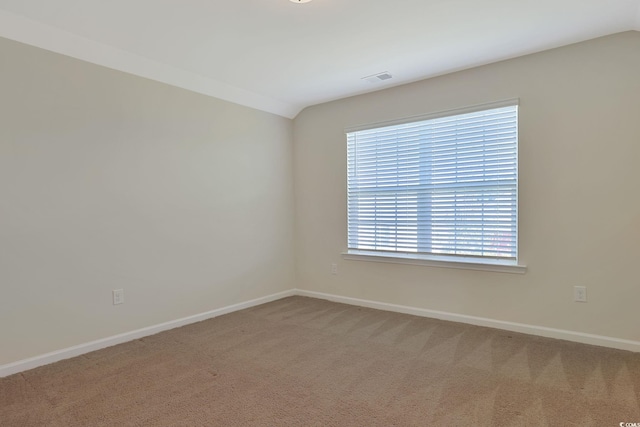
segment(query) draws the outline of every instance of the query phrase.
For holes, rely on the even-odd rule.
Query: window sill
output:
[[[391,263],[428,266],[432,267],[461,269],[521,274],[526,273],[526,265],[520,265],[514,261],[506,261],[491,259],[483,260],[480,262],[476,259],[469,259],[464,257],[448,256],[433,256],[420,254],[404,253],[380,252],[357,250],[349,250],[342,253],[343,259],[348,260]]]

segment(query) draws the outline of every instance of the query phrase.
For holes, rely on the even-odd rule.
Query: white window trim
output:
[[[460,115],[492,109],[517,105],[521,104],[519,98],[512,98],[499,101],[493,102],[442,111],[436,113],[416,115],[393,120],[372,123],[359,125],[345,128],[344,131],[345,134],[360,131],[409,123],[428,120],[456,115]]]
[[[450,255],[433,255],[420,253],[372,251],[353,249],[349,249],[341,254],[343,259],[348,260],[426,266],[431,267],[460,269],[519,274],[526,274],[527,266],[519,263],[517,256],[515,260],[505,260],[486,258],[467,257]],[[454,115],[470,113],[490,109],[521,104],[519,98],[513,98],[499,101],[443,111],[431,114],[413,116],[404,118],[349,127],[344,129],[345,134],[364,130],[438,118]],[[519,217],[516,221],[516,227],[519,228]],[[519,188],[516,194],[519,200]],[[520,242],[518,231],[518,247]],[[519,178],[517,183],[519,187]]]
[[[392,252],[370,251],[350,249],[342,253],[342,258],[346,260],[376,262],[400,264],[426,266],[431,267],[461,269],[519,274],[525,274],[527,269],[526,265],[520,264],[516,261],[493,259],[481,259],[469,257],[451,256],[440,256],[400,252]]]

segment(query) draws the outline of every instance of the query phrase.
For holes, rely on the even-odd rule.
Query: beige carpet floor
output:
[[[358,307],[303,297],[291,297],[70,359],[0,379],[0,426],[11,426],[618,426],[622,423],[640,423],[640,354],[633,353]]]

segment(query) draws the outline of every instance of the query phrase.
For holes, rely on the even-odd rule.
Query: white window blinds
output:
[[[348,248],[360,250],[403,252],[509,259],[517,259],[517,147],[518,143],[517,120],[517,104],[509,106],[415,122],[357,131],[347,133],[348,157]]]

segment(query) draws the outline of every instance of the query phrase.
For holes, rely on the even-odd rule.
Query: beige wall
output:
[[[9,41],[0,38],[0,365],[10,362],[286,290],[293,287],[293,204],[291,120],[207,97]],[[111,290],[125,288],[125,305],[112,306]]]
[[[381,91],[312,107],[303,111],[294,121],[294,171],[296,218],[296,251],[297,285],[302,289],[468,315],[640,341],[640,277],[638,270],[640,252],[640,32],[629,32]],[[346,249],[346,158],[345,127],[470,106],[512,98],[520,98],[520,199],[519,203],[520,259],[529,269],[524,275],[342,260],[340,253]],[[587,285],[589,303],[573,303],[573,285]],[[331,262],[339,263],[339,275],[330,275]]]
[[[630,32],[306,109],[291,124],[290,120],[0,39],[0,365],[293,288],[634,340],[640,340],[637,318],[640,282],[634,267],[640,257],[640,199],[638,195],[640,168],[640,32]],[[520,101],[520,257],[529,270],[523,275],[341,260],[340,253],[346,249],[346,127],[518,97]],[[572,303],[572,286],[588,286],[589,303]],[[111,305],[111,289],[125,288],[125,305]],[[330,275],[330,263],[339,263],[339,275]]]

